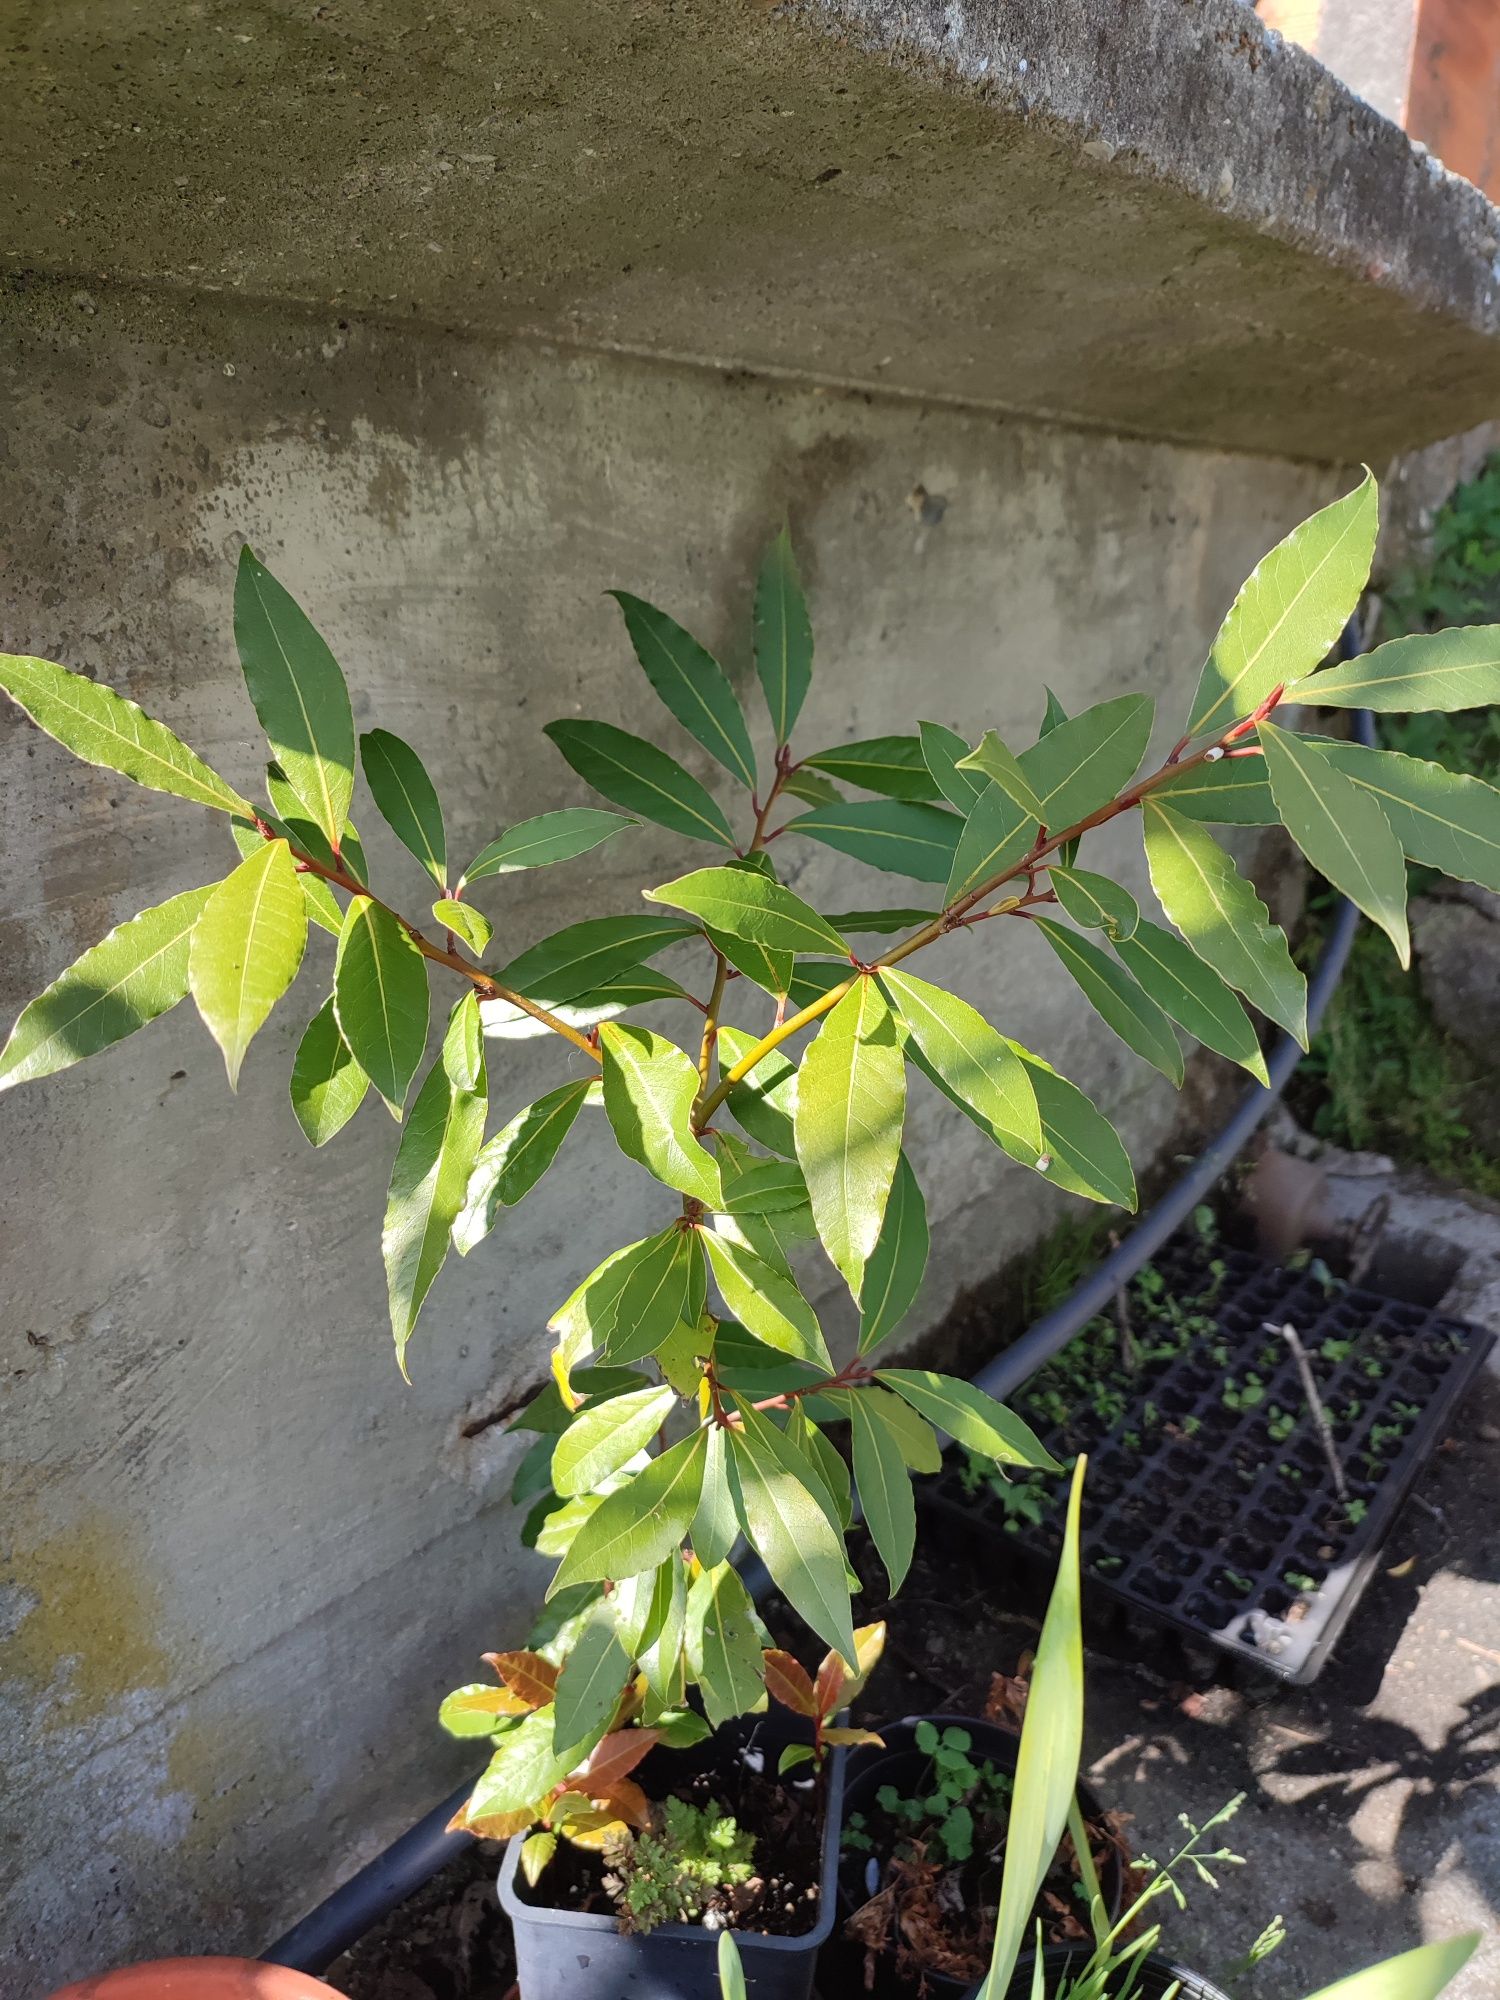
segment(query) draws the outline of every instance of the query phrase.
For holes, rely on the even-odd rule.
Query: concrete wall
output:
[[[758,549],[789,507],[810,585],[820,661],[802,742],[908,727],[917,714],[1025,737],[1050,680],[1070,708],[1142,683],[1159,696],[1168,741],[1224,604],[1268,543],[1341,482],[1312,467],[1106,440],[902,400],[801,390],[756,379],[199,304],[188,310],[61,285],[22,295],[4,373],[5,645],[90,669],[165,717],[238,784],[253,789],[263,756],[235,664],[230,618],[234,555],[247,537],[310,608],[347,669],[359,718],[408,735],[441,779],[454,846],[476,848],[508,820],[584,796],[539,727],[580,711],[656,733],[715,783],[644,687],[603,589],[618,584],[658,598],[702,632],[759,708],[747,656],[748,594]],[[6,1823],[0,1859],[0,1990],[18,2000],[108,1961],[157,1949],[255,1949],[461,1776],[470,1755],[435,1732],[434,1701],[523,1626],[548,1566],[518,1550],[505,1491],[516,1448],[493,1429],[465,1442],[463,1425],[526,1390],[542,1366],[544,1318],[585,1269],[653,1213],[652,1188],[589,1135],[484,1251],[444,1275],[412,1348],[414,1387],[398,1379],[384,1322],[378,1220],[395,1132],[376,1105],[323,1154],[305,1147],[285,1099],[290,1054],[332,960],[317,934],[306,973],[252,1052],[235,1102],[210,1039],[186,1008],[94,1064],[0,1098],[0,1247],[4,1276],[0,1457],[9,1467],[0,1612]],[[234,857],[218,820],[80,766],[9,711],[0,716],[0,1008],[5,1018],[115,920],[225,869]],[[1020,926],[950,944],[943,974],[1102,1099],[1144,1161],[1166,1132],[1173,1099],[1042,967]],[[1053,1218],[1059,1200],[923,1094],[912,1135],[937,1224],[926,1322]],[[507,950],[577,917],[632,907],[641,888],[684,865],[674,840],[645,829],[568,868],[483,888]],[[493,1045],[492,1096],[504,1111],[570,1071],[558,1045]],[[800,888],[868,904],[905,889],[811,848],[794,858]],[[417,909],[421,882],[364,808],[361,830]]]

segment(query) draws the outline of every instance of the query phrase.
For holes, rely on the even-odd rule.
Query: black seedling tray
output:
[[[1305,1684],[1317,1675],[1368,1583],[1386,1532],[1492,1343],[1489,1332],[1423,1308],[1179,1238],[1155,1262],[1166,1296],[1192,1304],[1192,1327],[1161,1342],[1144,1339],[1142,1357],[1093,1408],[1084,1396],[1061,1416],[1045,1370],[1009,1399],[1064,1464],[1086,1449],[1091,1461],[1082,1508],[1082,1555],[1089,1586],[1290,1681]],[[919,1498],[971,1537],[982,1522],[1046,1565],[1060,1548],[1063,1481],[1032,1475],[1038,1520],[1019,1518],[986,1483],[965,1488],[965,1454],[951,1450],[943,1471],[918,1486]],[[1352,1505],[1340,1503],[1293,1357],[1277,1329],[1289,1321],[1303,1341],[1332,1428]],[[1226,1382],[1232,1398],[1260,1391],[1250,1406],[1226,1407]],[[1093,1340],[1114,1339],[1095,1322]]]

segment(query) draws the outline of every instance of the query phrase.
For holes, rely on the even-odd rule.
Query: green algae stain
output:
[[[0,1643],[0,1674],[48,1696],[42,1726],[61,1727],[140,1689],[166,1686],[173,1661],[163,1642],[159,1591],[129,1545],[129,1535],[119,1515],[94,1508],[54,1535],[14,1550],[2,1576],[10,1592],[29,1606],[10,1637]]]

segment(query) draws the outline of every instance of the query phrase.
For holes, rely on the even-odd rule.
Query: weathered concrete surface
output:
[[[0,61],[9,139],[0,173],[9,272],[71,276],[85,299],[98,279],[228,292],[759,369],[1289,457],[1373,462],[1494,415],[1500,397],[1500,234],[1493,209],[1235,0],[787,0],[458,0],[417,12],[400,0],[319,7],[273,0],[236,12],[183,0],[34,0],[12,7],[13,45]]]
[[[232,656],[232,561],[248,537],[318,617],[354,684],[357,717],[407,734],[439,773],[456,848],[583,791],[538,733],[552,715],[589,712],[664,735],[716,784],[646,691],[602,589],[619,583],[667,603],[715,645],[758,712],[747,652],[748,596],[757,550],[788,506],[810,583],[820,658],[803,741],[869,734],[933,714],[967,730],[1033,728],[1045,678],[1071,707],[1141,681],[1160,696],[1162,742],[1174,733],[1208,636],[1241,577],[1274,537],[1343,482],[1306,467],[1080,437],[989,417],[586,356],[259,315],[214,301],[172,310],[34,290],[5,360],[6,646],[55,655],[137,696],[246,787],[263,759]],[[444,1275],[413,1346],[414,1389],[401,1388],[385,1331],[377,1229],[395,1133],[376,1107],[322,1155],[306,1149],[284,1099],[290,1054],[330,963],[316,940],[310,970],[253,1050],[235,1103],[204,1031],[184,1009],[94,1064],[0,1098],[0,1257],[6,1270],[0,1456],[11,1470],[3,1515],[5,1849],[0,1864],[0,1989],[16,2000],[111,1959],[161,1948],[255,1948],[458,1778],[466,1757],[433,1729],[434,1700],[526,1617],[547,1567],[518,1551],[504,1492],[517,1447],[494,1430],[459,1434],[537,1381],[545,1317],[592,1261],[655,1213],[649,1185],[584,1135],[496,1242]],[[114,920],[222,870],[233,857],[217,822],[77,764],[10,712],[0,717],[5,834],[0,1013],[5,1018]],[[1029,937],[963,940],[943,969],[1010,1030],[1097,1092],[1144,1159],[1168,1131],[1172,1096],[1039,967]],[[1060,1198],[1002,1163],[926,1092],[913,1108],[912,1144],[931,1193],[937,1248],[920,1324],[1046,1223]],[[682,858],[671,837],[643,830],[572,867],[483,889],[508,948],[580,916],[625,908]],[[571,1069],[558,1044],[496,1045],[496,1116]],[[892,883],[813,850],[795,857],[795,880],[844,904],[888,897]],[[375,859],[421,907],[420,879],[363,813]],[[1120,845],[1127,880],[1145,890],[1139,851]]]

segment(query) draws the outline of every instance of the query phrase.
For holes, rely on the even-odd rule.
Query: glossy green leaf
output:
[[[164,725],[147,716],[136,703],[68,668],[36,657],[0,654],[0,687],[42,729],[82,761],[115,771],[142,785],[236,815],[252,810],[236,791]]]
[[[1079,1570],[1079,1513],[1085,1461],[1080,1461],[1072,1483],[1059,1566],[1038,1646],[1022,1730],[1006,1842],[1006,1853],[990,1970],[975,2000],[1006,2000],[1020,1952],[1030,1944],[1032,1911],[1059,1845],[1074,1802],[1082,1743],[1084,1683]]]
[[[726,1100],[728,1108],[752,1140],[788,1158],[795,1158],[795,1111],[797,1095],[797,1068],[779,1048],[768,1053],[745,1078],[733,1085]],[[760,1038],[738,1029],[722,1026],[718,1038],[720,1059],[726,1074],[744,1060]]]
[[[1226,757],[1214,762],[1196,764],[1153,787],[1152,796],[1185,816],[1211,824],[1276,825],[1280,819],[1265,776],[1263,760],[1257,757]]]
[[[546,1002],[552,1016],[583,1033],[606,1020],[615,1019],[635,1007],[663,1000],[683,1000],[686,996],[682,985],[666,973],[645,966],[611,976],[567,1002]],[[512,1041],[537,1040],[553,1034],[551,1027],[507,1001],[482,1001],[481,1006],[486,1037]]]
[[[560,1752],[554,1742],[554,1711],[550,1704],[531,1712],[501,1736],[488,1767],[480,1777],[465,1809],[470,1821],[497,1818],[538,1806],[572,1768],[571,1745]]]
[[[466,1193],[464,1207],[454,1227],[454,1241],[461,1255],[465,1255],[492,1230],[502,1208],[514,1206],[531,1190],[552,1162],[587,1099],[591,1081],[585,1077],[544,1094],[510,1119],[500,1132],[486,1142],[477,1157]]]
[[[843,1540],[805,1480],[800,1464],[782,1434],[739,1400],[744,1427],[729,1432],[731,1479],[749,1540],[765,1562],[773,1581],[798,1615],[852,1667],[856,1659]]]
[[[1317,752],[1378,801],[1408,858],[1456,878],[1500,891],[1500,788],[1479,778],[1454,772],[1416,757],[1325,739],[1308,739]]]
[[[1062,1470],[1022,1419],[968,1382],[928,1370],[879,1369],[877,1379],[928,1420],[968,1448],[998,1462],[1054,1472]]]
[[[1310,673],[1327,654],[1356,608],[1369,573],[1378,529],[1378,493],[1373,477],[1368,472],[1359,486],[1299,525],[1261,560],[1238,594],[1217,635],[1201,675],[1186,733],[1220,732],[1251,712],[1280,684],[1289,684]]]
[[[639,821],[632,817],[590,808],[570,808],[545,813],[513,825],[480,852],[465,871],[460,886],[492,876],[559,863],[588,852]]]
[[[965,816],[970,813],[990,781],[983,773],[962,767],[961,761],[969,755],[970,746],[964,737],[943,725],[925,721],[919,723],[919,741],[927,767],[941,796]]]
[[[370,1080],[347,1047],[337,1025],[331,996],[314,1016],[300,1042],[293,1065],[290,1086],[293,1109],[303,1133],[315,1147],[328,1143],[348,1122],[364,1100]]]
[[[1026,1067],[1036,1096],[1045,1153],[1035,1161],[1014,1150],[1011,1155],[1033,1165],[1057,1185],[1090,1199],[1135,1209],[1137,1196],[1130,1160],[1114,1128],[1081,1091],[1041,1058],[1012,1040],[1008,1045]]]
[[[1272,923],[1253,886],[1238,873],[1228,855],[1200,825],[1146,797],[1142,807],[1146,852],[1153,888],[1166,916],[1199,956],[1226,981],[1306,1047],[1306,981],[1292,961],[1284,933]]]
[[[1423,1944],[1319,1989],[1309,2000],[1437,2000],[1478,1948],[1483,1933],[1475,1931]]]
[[[905,1466],[911,1471],[925,1474],[936,1473],[942,1466],[942,1454],[933,1425],[908,1404],[889,1391],[872,1384],[856,1389],[829,1393],[826,1398],[852,1419],[852,1408],[856,1400],[865,1403],[871,1416],[895,1440]]]
[[[773,950],[800,953],[848,952],[846,941],[815,910],[783,885],[754,870],[725,866],[697,870],[645,893],[646,900],[686,911],[714,930],[750,939]]]
[[[693,1553],[706,1571],[726,1561],[742,1530],[729,1477],[727,1432],[715,1425],[708,1430],[704,1475],[698,1506],[690,1531]]]
[[[1264,1084],[1269,1079],[1253,1025],[1234,992],[1180,937],[1143,918],[1130,938],[1114,945],[1118,956],[1143,989],[1167,1015],[1207,1047],[1239,1064]]]
[[[788,828],[877,868],[925,882],[942,883],[948,878],[963,825],[957,815],[943,808],[921,802],[875,799],[818,807],[787,822]]]
[[[685,921],[646,912],[624,917],[591,919],[570,925],[525,950],[495,975],[502,985],[550,1007],[596,992],[605,983],[644,964],[672,943],[695,933],[696,926]]]
[[[899,1153],[905,1102],[905,1063],[889,1005],[874,976],[861,976],[827,1015],[801,1063],[795,1122],[796,1150],[821,1241],[857,1303],[861,1298],[865,1268],[878,1240]]]
[[[879,1407],[856,1392],[850,1396],[853,1471],[865,1520],[887,1573],[890,1594],[894,1596],[907,1575],[915,1545],[916,1518],[911,1479],[897,1435],[882,1422]]]
[[[815,1478],[826,1499],[826,1509],[837,1530],[846,1531],[853,1521],[853,1488],[849,1466],[832,1442],[808,1415],[810,1398],[796,1400],[788,1412],[782,1435],[805,1463],[804,1476],[812,1489]]]
[[[1034,924],[1101,1019],[1127,1046],[1180,1087],[1185,1072],[1181,1048],[1168,1016],[1145,992],[1130,972],[1093,941],[1068,928],[1039,917]]]
[[[781,795],[788,799],[794,798],[814,807],[844,802],[845,794],[833,781],[807,768],[795,766],[782,778]]]
[[[1042,1127],[1032,1080],[1007,1041],[965,1000],[901,970],[886,967],[879,975],[894,1007],[909,1048],[955,1103],[1010,1150],[1016,1148],[1033,1159],[1042,1149]]]
[[[451,1009],[442,1047],[443,1066],[451,1081],[460,1089],[473,1090],[479,1087],[484,1071],[484,1050],[478,998],[474,989],[469,987]]]
[[[724,1193],[724,1212],[733,1215],[776,1214],[808,1206],[809,1198],[806,1182],[799,1167],[787,1161],[749,1156],[730,1169],[723,1138],[719,1141]]]
[[[1001,787],[990,780],[976,802],[964,826],[954,852],[943,895],[945,906],[972,892],[1016,864],[1034,844],[1039,824]]]
[[[358,742],[365,777],[379,810],[394,833],[433,879],[441,892],[447,887],[446,844],[443,816],[436,789],[418,754],[394,733],[379,729],[362,734]]]
[[[661,700],[692,737],[752,792],[756,785],[755,757],[744,716],[722,668],[709,652],[671,617],[638,597],[619,590],[611,592],[623,614],[632,645],[645,674]]]
[[[936,910],[906,907],[892,907],[852,911],[828,917],[827,921],[843,936],[866,934],[897,934],[921,927],[933,921],[941,913]]]
[[[689,1586],[685,1638],[689,1666],[699,1687],[708,1721],[716,1729],[739,1715],[760,1711],[767,1705],[762,1672],[762,1644],[753,1603],[738,1573],[722,1559],[718,1565],[706,1568]]]
[[[618,1581],[609,1595],[608,1605],[621,1646],[630,1659],[635,1660],[643,1649],[655,1640],[659,1630],[662,1569],[668,1565],[681,1566],[680,1557],[673,1553],[666,1560],[666,1564]]]
[[[405,1352],[419,1312],[447,1254],[451,1229],[462,1207],[466,1188],[483,1136],[486,1108],[485,1081],[482,1072],[473,1090],[456,1087],[440,1058],[431,1068],[402,1131],[389,1188],[382,1238],[389,1311],[399,1364],[406,1375]]]
[[[675,1547],[658,1569],[651,1624],[654,1635],[643,1647],[637,1663],[649,1686],[642,1718],[654,1727],[660,1715],[678,1711],[684,1706],[686,1693],[684,1647],[687,1590],[685,1566]]]
[[[1047,878],[1063,911],[1084,929],[1101,929],[1113,944],[1134,935],[1140,921],[1139,907],[1129,892],[1110,878],[1094,872],[1053,865]]]
[[[188,991],[190,936],[215,887],[210,884],[176,896],[129,919],[92,946],[22,1011],[0,1055],[0,1090],[50,1075],[117,1043],[177,1004]]]
[[[656,1352],[671,1336],[681,1321],[696,1322],[702,1311],[706,1285],[703,1254],[696,1231],[680,1229],[674,1224],[647,1242],[619,1294],[607,1342],[607,1358],[614,1364],[629,1364]]]
[[[810,685],[813,660],[813,636],[788,529],[784,528],[767,549],[757,579],[753,619],[755,662],[778,745],[787,743]]]
[[[273,754],[294,794],[334,848],[338,849],[353,794],[355,737],[349,694],[336,660],[301,608],[247,547],[241,552],[234,597],[234,628],[247,688]]]
[[[893,735],[849,742],[801,759],[802,763],[850,785],[895,799],[937,802],[944,794],[927,767],[919,737],[907,735]]]
[[[1046,817],[1044,804],[1015,754],[1006,745],[994,729],[986,731],[978,747],[958,760],[956,767],[959,771],[975,773],[986,782],[993,781],[1031,818],[1041,821]]]
[[[1413,634],[1390,641],[1365,654],[1330,667],[1298,685],[1296,699],[1333,708],[1367,708],[1379,712],[1449,712],[1500,705],[1500,625],[1454,627],[1437,632]]]
[[[607,1495],[577,1534],[548,1591],[549,1598],[565,1585],[586,1580],[621,1579],[661,1565],[686,1537],[697,1508],[702,1483],[706,1441],[701,1429],[655,1458],[624,1485]]]
[[[1155,706],[1149,698],[1135,693],[1099,703],[1058,724],[1020,755],[1019,763],[1043,807],[1041,818],[1051,834],[1075,824],[1117,796],[1137,773],[1151,734]]]
[[[817,1317],[794,1283],[743,1244],[732,1242],[715,1229],[700,1232],[712,1273],[727,1311],[763,1344],[801,1360],[831,1369],[832,1365]]]
[[[701,1085],[697,1070],[685,1052],[667,1038],[641,1027],[610,1021],[599,1028],[605,1110],[621,1150],[641,1164],[666,1185],[716,1208],[722,1196],[718,1163],[692,1132],[691,1113]]]
[[[878,1239],[867,1263],[861,1298],[859,1353],[867,1354],[897,1329],[915,1301],[922,1282],[929,1254],[929,1235],[925,1198],[905,1153],[900,1154]]]
[[[559,721],[547,725],[544,731],[575,771],[596,791],[630,813],[687,836],[732,847],[736,844],[724,814],[705,787],[674,759],[645,739],[599,721]]]
[[[189,987],[200,1014],[223,1053],[231,1089],[236,1089],[243,1059],[251,1041],[298,973],[307,940],[307,908],[289,849],[280,839],[264,843],[260,851],[244,860],[209,896],[192,931],[188,965]]]
[[[1051,686],[1047,684],[1044,688],[1045,700],[1043,718],[1038,732],[1039,737],[1046,736],[1068,719],[1068,715]]]
[[[778,952],[754,941],[711,929],[705,930],[708,941],[724,957],[728,964],[775,999],[780,1000],[789,992],[794,977],[795,957],[791,951]]]
[[[1377,799],[1319,754],[1317,747],[1267,721],[1258,728],[1269,783],[1284,825],[1310,863],[1390,937],[1403,968],[1410,964],[1410,942],[1406,911],[1407,875],[1403,848]]]
[[[554,1744],[576,1763],[591,1751],[607,1730],[620,1702],[631,1663],[620,1643],[607,1612],[598,1612],[585,1624],[563,1662],[554,1697]]]
[[[366,897],[356,897],[346,913],[335,964],[334,1001],[336,1019],[344,1040],[381,1095],[391,1104],[400,1107],[426,1047],[430,1001],[426,963],[397,919],[385,908]]]
[[[552,1484],[560,1496],[567,1497],[594,1489],[650,1443],[678,1400],[671,1387],[652,1387],[595,1402],[591,1400],[576,1416],[556,1443],[552,1464]]]
[[[493,934],[493,927],[489,919],[474,906],[449,898],[441,898],[432,904],[432,914],[437,923],[464,943],[476,959],[482,959]]]

